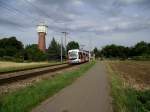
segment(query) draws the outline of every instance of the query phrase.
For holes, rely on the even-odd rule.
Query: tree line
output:
[[[140,42],[139,42],[133,46],[131,47],[129,47],[118,45],[113,44],[104,46],[102,49],[94,48],[93,52],[94,52],[96,58],[113,58],[128,59],[150,59],[150,43],[149,43],[142,41]]]
[[[52,39],[45,53],[40,50],[39,49],[37,44],[32,44],[24,46],[22,42],[16,39],[18,38],[14,37],[11,37],[9,38],[4,38],[0,39],[0,60],[17,61],[34,61],[56,60],[60,60],[61,44],[56,41],[55,38]],[[100,58],[123,59],[142,59],[140,60],[146,59],[150,59],[150,43],[142,41],[140,42],[138,42],[138,43],[131,47],[129,47],[118,45],[113,44],[104,46],[102,49],[94,48],[93,53],[94,53],[96,58]],[[79,45],[78,42],[72,41],[67,44],[66,49],[65,48],[63,45],[62,49],[63,53],[63,57],[64,59],[68,57],[66,55],[68,50],[73,49],[79,49]]]
[[[61,44],[58,43],[55,39],[55,38],[52,39],[46,52],[44,52],[39,49],[37,44],[32,44],[24,46],[22,42],[17,40],[17,38],[15,37],[10,37],[8,38],[4,38],[0,39],[0,60],[16,61],[20,62],[25,60],[28,61],[37,61],[54,60],[59,60],[61,55],[60,53],[61,51]],[[78,42],[72,41],[68,43],[66,48],[66,50],[64,46],[62,46],[63,56],[64,60],[66,58],[66,54],[68,50],[73,49],[78,49],[79,47],[79,46]]]

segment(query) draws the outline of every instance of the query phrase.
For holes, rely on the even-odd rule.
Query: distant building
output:
[[[41,51],[45,52],[46,50],[46,44],[45,39],[47,32],[48,26],[46,24],[42,23],[38,25],[37,25],[38,39],[38,46]]]

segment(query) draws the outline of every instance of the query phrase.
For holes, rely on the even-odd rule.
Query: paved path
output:
[[[88,71],[84,76],[82,76],[78,79],[71,85],[67,87],[61,91],[53,97],[48,99],[45,101],[40,105],[34,109],[33,108],[33,112],[112,112],[110,101],[108,86],[107,76],[106,71],[104,66],[105,65],[100,62],[98,62],[95,66]]]

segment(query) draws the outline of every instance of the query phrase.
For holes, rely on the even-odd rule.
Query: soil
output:
[[[121,74],[121,75],[125,81],[133,87],[137,89],[149,89],[150,87],[150,61],[109,61],[109,63],[111,66],[113,70],[114,71],[120,74]]]

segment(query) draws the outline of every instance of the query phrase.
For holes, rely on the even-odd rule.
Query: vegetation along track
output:
[[[8,83],[17,82],[15,81],[23,80],[28,78],[35,77],[41,75],[45,75],[43,74],[54,72],[58,70],[62,70],[63,69],[72,67],[74,65],[62,64],[61,65],[57,65],[53,66],[55,65],[49,67],[34,69],[35,70],[30,70],[22,71],[14,73],[11,73],[0,75],[0,85],[2,85]]]
[[[55,63],[57,64],[46,65],[34,67],[28,68],[17,69],[12,71],[11,70],[9,71],[0,71],[0,75],[11,73],[13,73],[23,71],[31,70],[41,68],[50,67],[58,65],[66,64],[68,63]]]

